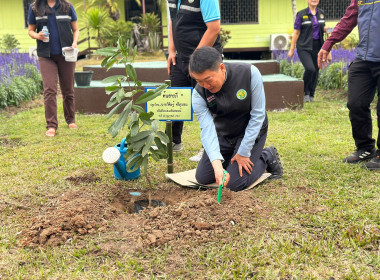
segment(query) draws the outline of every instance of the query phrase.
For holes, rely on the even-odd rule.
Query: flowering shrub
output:
[[[341,48],[331,50],[332,58],[331,64],[328,67],[321,70],[318,82],[318,86],[322,87],[324,89],[347,89],[347,84],[348,68],[350,63],[355,59],[356,53],[354,49],[349,50]],[[282,74],[302,79],[304,71],[304,68],[300,60],[296,49],[294,55],[292,59],[289,58],[287,54],[288,51],[273,51],[273,57],[280,62],[280,71]]]
[[[30,100],[37,95],[41,93],[42,89],[42,79],[39,72],[37,60],[31,57],[26,53],[12,52],[8,54],[0,54],[0,108],[4,108],[8,106],[18,106],[21,102]]]

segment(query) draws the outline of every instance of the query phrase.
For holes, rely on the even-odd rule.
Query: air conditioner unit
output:
[[[270,50],[286,50],[288,49],[289,41],[289,35],[287,34],[271,34],[270,37]]]
[[[37,57],[37,48],[35,47],[29,47],[29,56],[32,57]]]

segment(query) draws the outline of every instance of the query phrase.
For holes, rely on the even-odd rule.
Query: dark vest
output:
[[[298,12],[299,17],[300,16],[302,24],[301,26],[300,35],[298,40],[296,44],[297,50],[312,50],[313,48],[313,30],[312,15],[309,14],[309,7]],[[321,47],[324,41],[323,37],[324,33],[325,21],[325,15],[323,10],[318,8],[316,16],[319,23],[319,36],[321,44]]]
[[[68,13],[59,13],[59,3],[55,11],[58,28],[60,41],[62,48],[71,46],[73,42],[73,36],[72,32],[71,23],[72,13],[70,8]],[[37,42],[37,55],[40,57],[50,57],[50,42],[44,42],[40,40],[36,40]],[[47,26],[50,31],[50,26],[48,26],[48,15],[46,13],[44,16],[40,17],[36,15],[36,29],[38,34],[42,30],[43,26]]]
[[[172,31],[174,43],[176,49],[179,56],[185,57],[189,57],[197,47],[207,28],[206,24],[204,23],[200,7],[200,0],[195,0],[191,3],[188,1],[182,0],[179,11],[177,12],[178,0],[168,0],[168,2],[172,24]],[[222,53],[222,46],[221,48],[219,34],[213,46],[213,47]]]
[[[203,88],[197,84],[195,89],[206,102],[209,109],[213,117],[216,130],[218,135],[225,137],[227,139],[234,139],[243,136],[246,128],[250,119],[251,103],[251,65],[244,63],[234,63],[232,64],[225,64],[227,73],[227,78],[220,91],[214,94]]]
[[[362,0],[358,5],[358,21],[359,37],[360,41],[357,47],[356,46],[357,57],[363,60],[366,60],[374,62],[380,62],[380,2],[373,0]]]

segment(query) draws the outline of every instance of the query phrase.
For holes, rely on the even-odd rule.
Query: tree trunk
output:
[[[293,17],[293,21],[295,21],[296,15],[297,13],[296,0],[290,0],[292,1],[292,5]]]

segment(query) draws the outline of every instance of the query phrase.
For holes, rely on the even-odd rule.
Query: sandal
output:
[[[70,129],[75,129],[79,127],[74,123],[72,123],[68,125]]]
[[[45,135],[48,137],[55,137],[56,131],[57,130],[53,128],[49,128],[46,132]]]

